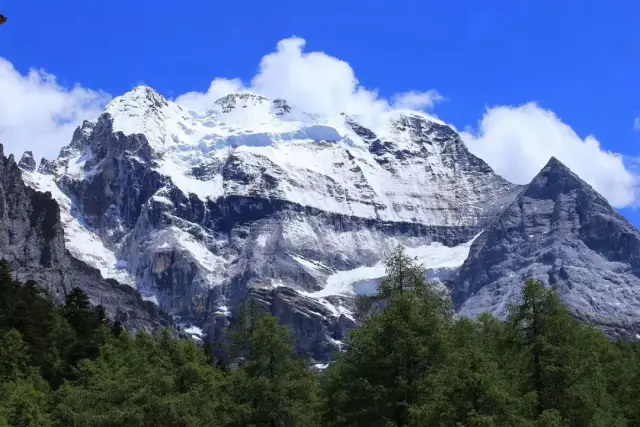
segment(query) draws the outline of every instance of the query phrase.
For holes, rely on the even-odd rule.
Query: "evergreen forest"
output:
[[[87,296],[77,287],[69,292],[63,305],[58,305],[33,282],[20,283],[13,279],[9,263],[0,262],[0,426],[139,427],[404,427],[571,427],[640,426],[640,342],[612,341],[600,330],[577,322],[562,304],[555,289],[547,289],[533,279],[524,284],[518,305],[512,306],[505,322],[485,314],[474,320],[453,315],[451,304],[439,287],[425,282],[423,269],[399,248],[387,258],[387,276],[381,281],[376,295],[357,299],[362,326],[350,333],[346,347],[325,370],[314,369],[306,358],[296,355],[291,329],[249,302],[228,331],[224,359],[188,340],[174,338],[170,332],[129,334],[119,323],[110,321],[101,307],[92,307]]]

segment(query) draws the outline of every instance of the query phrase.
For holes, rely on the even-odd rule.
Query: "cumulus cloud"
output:
[[[626,167],[623,156],[603,149],[597,139],[592,136],[582,138],[569,126],[560,120],[553,112],[544,109],[534,103],[530,103],[520,106],[500,106],[488,109],[479,123],[477,130],[468,130],[461,134],[466,144],[472,152],[486,161],[498,173],[512,182],[526,184],[534,177],[553,155],[605,197],[614,207],[627,207],[635,204],[638,194],[639,177]]]
[[[43,70],[33,69],[24,75],[17,71],[9,61],[0,57],[0,142],[5,146],[5,152],[20,156],[24,150],[32,150],[37,157],[44,156],[54,159],[63,145],[68,144],[75,128],[85,119],[95,119],[100,113],[109,96],[103,92],[90,90],[77,85],[71,88],[66,88],[58,84],[55,77]]]
[[[214,100],[224,95],[241,90],[249,90],[271,98],[281,98],[306,111],[321,115],[334,115],[343,112],[350,114],[374,117],[394,107],[418,109],[427,109],[443,99],[434,89],[423,92],[413,91],[393,95],[390,101],[379,96],[376,90],[372,90],[362,87],[349,63],[322,52],[304,52],[305,40],[297,36],[278,41],[275,51],[264,56],[260,62],[258,72],[246,86],[238,79],[216,79],[212,81],[208,91],[204,93],[192,92],[178,97],[175,101],[195,110],[202,110],[210,107]]]
[[[211,83],[206,93],[203,93],[195,91],[185,93],[177,97],[175,101],[185,107],[194,111],[203,112],[210,108],[217,99],[229,94],[245,90],[244,86],[241,80],[236,78],[237,79],[216,78]]]
[[[417,109],[432,109],[437,102],[444,101],[444,98],[435,90],[432,89],[428,91],[422,92],[410,91],[394,95],[393,100],[393,108],[410,109],[412,110]]]

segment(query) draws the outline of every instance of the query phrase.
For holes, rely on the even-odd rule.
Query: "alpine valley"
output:
[[[0,255],[11,260],[20,275],[39,279],[61,294],[72,282],[86,290],[92,299],[132,329],[150,329],[167,324],[169,312],[178,327],[197,340],[219,340],[241,302],[252,297],[294,330],[300,352],[309,354],[319,363],[326,363],[343,344],[345,334],[359,323],[354,296],[372,291],[385,272],[383,258],[399,244],[425,267],[427,276],[449,292],[459,315],[476,316],[486,310],[503,318],[528,277],[559,287],[560,296],[578,319],[604,328],[611,336],[635,337],[640,331],[640,233],[587,184],[553,157],[528,186],[513,185],[495,173],[484,161],[470,153],[457,133],[448,125],[420,111],[392,110],[377,118],[351,116],[319,117],[280,100],[245,92],[224,96],[204,111],[189,111],[143,85],[111,101],[98,119],[82,123],[56,160],[37,162],[28,151],[16,165],[11,155],[0,166]]]

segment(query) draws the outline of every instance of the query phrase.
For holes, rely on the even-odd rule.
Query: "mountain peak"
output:
[[[163,146],[166,138],[168,121],[178,123],[186,113],[177,105],[169,101],[149,86],[141,85],[122,95],[111,100],[103,111],[111,117],[112,121],[111,125],[114,132],[119,131],[126,135],[139,134],[144,134],[151,145],[158,148]]]
[[[221,105],[234,100],[238,101],[257,102],[269,102],[270,100],[269,98],[250,91],[240,91],[242,92],[237,92],[226,95],[216,100],[215,104]]]
[[[25,151],[23,154],[19,163],[19,167],[30,172],[31,172],[35,171],[36,167],[36,162],[33,155],[32,151]]]
[[[569,168],[567,166],[554,156],[551,156],[547,163],[544,167],[543,169],[551,168],[552,169],[565,170],[571,172]]]
[[[125,111],[130,108],[135,106],[145,108],[149,108],[154,107],[158,109],[168,105],[167,100],[160,94],[151,87],[144,85],[140,85],[122,95],[113,99],[106,107],[106,111],[110,112],[115,109],[119,110],[124,109]]]
[[[213,103],[216,105],[222,107],[222,112],[227,113],[236,108],[245,108],[269,103],[272,101],[268,98],[251,92],[240,92],[236,93],[233,93],[220,98]]]
[[[285,99],[271,99],[262,95],[247,91],[244,92],[232,93],[216,100],[214,104],[222,109],[222,113],[231,113],[234,109],[247,108],[256,108],[256,107],[269,110],[273,114],[277,116],[281,116],[291,112],[292,109]]]
[[[561,194],[567,194],[571,192],[583,189],[600,197],[591,186],[581,179],[565,165],[555,157],[551,157],[547,163],[533,179],[523,194],[525,196],[538,199],[550,199],[555,200]]]

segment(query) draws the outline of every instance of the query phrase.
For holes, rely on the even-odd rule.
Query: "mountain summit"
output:
[[[470,254],[454,280],[453,296],[460,312],[474,316],[487,310],[503,318],[510,303],[514,303],[524,281],[529,278],[536,278],[549,285],[557,285],[562,299],[580,320],[601,326],[613,335],[632,337],[640,330],[640,233],[624,218],[615,212],[603,197],[555,158],[551,158],[545,167],[505,210],[493,224],[484,231],[471,247]]]
[[[571,268],[600,268],[596,286],[605,286],[605,270],[614,264],[625,289],[636,289],[634,270],[628,264],[640,253],[624,247],[638,232],[614,212],[602,198],[554,158],[527,187],[511,184],[496,174],[485,162],[470,153],[455,130],[421,112],[389,111],[376,119],[350,116],[322,117],[300,110],[286,101],[248,93],[231,94],[216,101],[204,112],[189,111],[143,85],[111,101],[97,121],[83,123],[55,161],[43,161],[37,171],[27,156],[21,164],[26,182],[37,189],[51,192],[61,206],[67,249],[74,256],[99,269],[102,275],[130,285],[185,324],[197,326],[214,339],[240,302],[253,297],[294,328],[301,351],[310,352],[320,361],[340,346],[346,331],[357,324],[353,295],[371,288],[384,273],[383,257],[399,244],[429,268],[429,277],[442,281],[453,280],[453,296],[461,311],[472,314],[487,309],[500,313],[507,294],[531,273],[551,284],[565,278],[574,282],[581,276]],[[624,235],[601,235],[596,224],[626,231]],[[589,308],[578,303],[583,291],[576,290],[567,301],[583,311]],[[579,254],[599,254],[601,264],[591,264]],[[565,265],[563,272],[545,267]],[[630,311],[625,322],[636,318]],[[502,291],[488,292],[498,285]],[[570,246],[580,241],[584,247]]]

